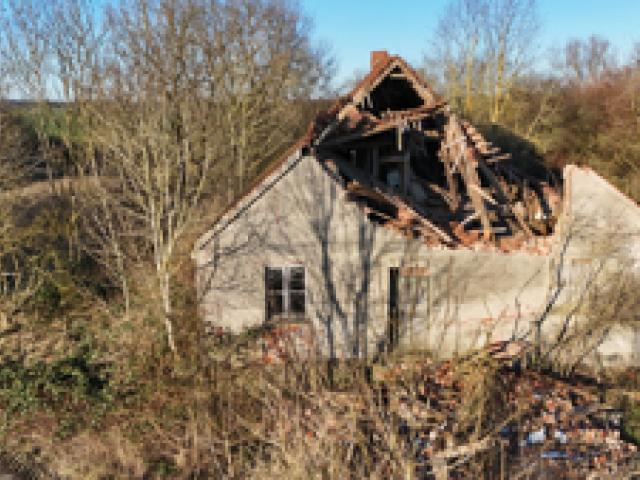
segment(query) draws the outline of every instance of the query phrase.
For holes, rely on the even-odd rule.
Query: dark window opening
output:
[[[379,149],[379,156],[381,159],[388,156],[397,155],[399,152],[395,143],[393,144],[385,144],[380,146]]]
[[[269,323],[283,319],[292,319],[304,317],[306,300],[305,289],[305,269],[301,266],[288,266],[284,267],[265,267],[265,287],[266,319]]]
[[[400,321],[399,302],[399,268],[395,267],[389,268],[389,281],[388,304],[388,320],[387,337],[389,350],[391,350],[398,346],[399,340],[399,325]]]
[[[444,165],[437,156],[437,150],[433,145],[439,146],[434,142],[425,142],[425,155],[413,155],[410,160],[412,170],[420,179],[438,184],[440,186],[447,187],[446,182],[446,173]]]
[[[371,92],[370,96],[372,103],[371,111],[376,115],[388,110],[394,111],[420,107],[424,104],[422,97],[418,94],[410,81],[405,78],[401,78],[388,76]]]
[[[372,170],[372,164],[371,159],[370,150],[363,148],[358,148],[356,151],[355,162],[357,167],[362,170],[370,174],[371,174]]]
[[[384,182],[391,188],[397,191],[403,191],[403,180],[404,176],[403,171],[403,164],[399,163],[393,163],[381,163],[379,167],[379,175],[380,179]]]

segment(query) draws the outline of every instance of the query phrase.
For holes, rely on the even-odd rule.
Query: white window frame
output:
[[[305,266],[301,264],[287,264],[278,266],[270,265],[265,266],[265,323],[276,322],[280,319],[289,319],[302,318],[306,317],[307,307],[306,303],[307,299],[306,286],[307,288],[307,276]],[[279,291],[282,298],[282,313],[274,314],[270,319],[268,308],[268,299],[271,293],[279,290],[269,290],[266,279],[268,270],[280,270],[282,273],[282,287]],[[304,289],[290,289],[291,279],[291,273],[294,268],[301,268],[303,272]],[[303,312],[291,312],[291,293],[301,293],[304,295]]]

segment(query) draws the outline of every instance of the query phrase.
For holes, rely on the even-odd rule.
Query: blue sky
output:
[[[355,70],[367,71],[370,50],[385,49],[392,53],[401,55],[411,63],[418,64],[426,51],[437,22],[446,5],[448,0],[300,0],[303,10],[314,20],[314,36],[327,44],[338,61],[337,84],[350,78]],[[597,34],[609,39],[622,57],[628,55],[634,42],[640,42],[640,0],[539,0],[540,44],[536,46],[539,52],[538,65],[546,65],[545,57],[550,47],[563,45],[570,38],[585,38],[592,34]]]

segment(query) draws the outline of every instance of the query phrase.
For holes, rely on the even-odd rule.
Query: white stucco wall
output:
[[[210,324],[236,332],[248,327],[261,325],[265,319],[264,267],[300,264],[306,267],[307,290],[307,314],[314,327],[323,354],[339,356],[372,355],[387,336],[389,269],[393,267],[421,267],[426,274],[421,281],[424,289],[414,313],[402,328],[402,345],[406,348],[429,349],[444,356],[497,339],[509,338],[516,332],[528,329],[548,294],[549,257],[524,253],[477,252],[470,250],[447,250],[427,247],[423,242],[406,238],[393,229],[383,227],[369,221],[354,203],[345,199],[345,193],[313,157],[303,157],[286,175],[196,253],[203,318]]]
[[[616,288],[624,289],[636,278],[640,278],[640,211],[637,204],[592,170],[571,165],[566,167],[564,173],[565,183],[564,212],[558,234],[555,262],[561,266],[563,287],[557,303],[559,313],[566,313],[556,315],[556,323],[561,326],[568,312],[584,300],[588,281],[597,288],[610,289],[602,301],[616,301]],[[628,324],[613,328],[598,349],[598,361],[605,365],[618,364],[640,364],[640,331]],[[580,312],[575,316],[580,320]]]

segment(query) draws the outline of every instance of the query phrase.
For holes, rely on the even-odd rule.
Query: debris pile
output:
[[[504,455],[503,459],[491,463],[507,465],[511,476],[526,470],[549,473],[561,466],[565,478],[584,478],[591,472],[614,474],[629,466],[637,455],[636,446],[621,439],[621,412],[603,404],[592,386],[577,383],[573,384],[533,371],[520,371],[519,365],[499,367],[503,405],[485,403],[485,408],[499,410],[500,414],[478,434],[469,434],[466,404],[469,391],[464,378],[457,375],[450,361],[437,364],[416,362],[412,365],[400,364],[386,371],[382,380],[386,391],[392,392],[388,407],[394,417],[399,433],[403,435],[424,475],[428,479],[437,461],[448,466],[450,478],[469,478],[474,474],[467,467],[473,457]]]
[[[479,472],[492,472],[488,478],[540,478],[558,471],[562,471],[562,478],[585,478],[592,474],[616,476],[628,471],[638,459],[636,446],[624,440],[621,435],[622,413],[602,403],[595,387],[585,383],[571,383],[534,371],[521,369],[513,353],[519,353],[519,348],[514,347],[509,354],[503,349],[490,352],[488,362],[496,361],[494,375],[478,372],[484,379],[483,401],[478,402],[478,383],[467,374],[461,374],[459,366],[451,362],[434,362],[423,359],[399,362],[383,367],[375,365],[369,399],[359,394],[324,391],[315,395],[323,397],[317,401],[334,414],[323,413],[337,437],[347,442],[350,436],[340,435],[341,417],[350,418],[359,415],[357,423],[364,437],[369,439],[370,455],[386,461],[381,453],[389,441],[391,431],[402,445],[403,454],[414,466],[416,478],[436,478],[438,471],[446,470],[448,478],[478,478]],[[381,433],[380,424],[384,424],[387,434]],[[372,420],[372,406],[378,417]]]

